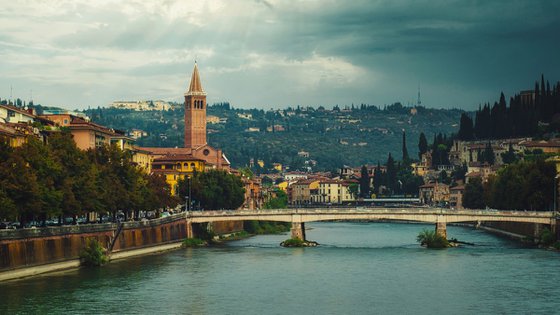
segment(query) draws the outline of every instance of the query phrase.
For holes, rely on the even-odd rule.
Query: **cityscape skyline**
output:
[[[112,101],[154,99],[181,102],[182,95],[177,89],[187,90],[192,63],[196,60],[204,73],[201,79],[209,95],[208,104],[226,101],[239,108],[285,108],[289,106],[322,106],[372,104],[381,106],[395,102],[415,105],[420,86],[423,106],[475,110],[480,103],[497,101],[501,90],[509,97],[522,90],[531,89],[542,74],[553,83],[559,79],[560,61],[554,56],[560,45],[556,39],[556,30],[560,28],[560,20],[556,17],[560,4],[552,1],[476,2],[451,2],[363,1],[348,3],[340,1],[221,1],[204,2],[158,1],[126,1],[115,3],[108,1],[30,1],[4,3],[0,12],[0,54],[1,62],[0,96],[36,100],[44,105],[78,109],[109,105]]]

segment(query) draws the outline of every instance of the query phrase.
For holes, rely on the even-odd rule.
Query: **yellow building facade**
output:
[[[154,174],[161,174],[165,176],[166,181],[170,186],[172,195],[176,195],[178,182],[187,176],[191,176],[196,172],[203,172],[205,169],[205,162],[202,160],[193,158],[192,156],[185,155],[183,156],[167,156],[154,159],[151,164],[151,169]]]

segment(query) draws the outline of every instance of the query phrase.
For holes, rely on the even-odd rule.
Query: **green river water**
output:
[[[430,250],[420,247],[414,239],[423,228],[433,229],[433,225],[380,223],[336,223],[307,223],[307,238],[321,243],[318,248],[282,248],[277,245],[289,235],[266,235],[230,242],[217,247],[178,250],[160,254],[113,262],[102,268],[76,270],[0,284],[0,314],[551,314],[560,313],[560,253],[537,249],[522,248],[519,244],[481,231],[468,228],[448,226],[448,236],[477,245],[440,250]]]

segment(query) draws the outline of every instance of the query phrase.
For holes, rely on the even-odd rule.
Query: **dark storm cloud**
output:
[[[198,57],[205,86],[212,100],[228,99],[238,106],[284,106],[296,104],[326,104],[413,102],[420,84],[426,106],[475,108],[480,102],[493,101],[502,90],[508,95],[532,86],[534,80],[543,73],[552,80],[560,79],[559,43],[558,38],[560,1],[260,1],[195,1],[120,2],[116,3],[58,2],[56,9],[39,1],[26,10],[23,4],[10,4],[0,16],[5,20],[0,35],[0,56],[5,62],[0,69],[10,69],[0,81],[5,87],[12,78],[29,78],[28,85],[37,85],[57,67],[68,80],[97,86],[101,94],[85,101],[107,103],[116,98],[114,84],[120,84],[119,97],[130,95],[149,95],[150,91],[162,98],[179,99],[182,91],[173,94],[172,83],[183,88],[187,83],[193,60]],[[69,98],[88,93],[73,91],[53,98],[51,102],[78,102]],[[23,55],[17,49],[24,46],[29,47]],[[261,88],[267,93],[254,93]]]

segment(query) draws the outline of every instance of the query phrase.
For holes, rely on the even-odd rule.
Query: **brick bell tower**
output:
[[[203,89],[201,83],[198,70],[197,63],[195,63],[188,91],[184,94],[185,98],[185,148],[196,148],[207,144],[206,135],[206,94]]]

